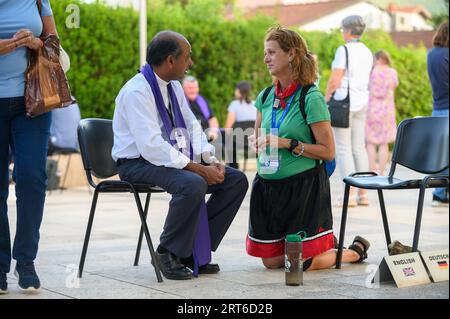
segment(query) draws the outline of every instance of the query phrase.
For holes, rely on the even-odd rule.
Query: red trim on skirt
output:
[[[270,258],[279,256],[284,255],[284,240],[273,243],[259,243],[251,240],[247,234],[246,243],[246,249],[248,254],[255,257],[266,258]],[[303,242],[303,259],[305,259],[319,255],[329,250],[334,248],[334,239],[333,232],[312,240]]]

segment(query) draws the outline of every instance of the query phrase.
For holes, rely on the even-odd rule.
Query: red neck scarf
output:
[[[293,94],[296,90],[299,84],[294,82],[284,89],[284,92],[281,88],[281,85],[279,81],[276,82],[275,92],[275,96],[280,100],[281,106],[283,110],[286,108],[286,102],[285,100]]]

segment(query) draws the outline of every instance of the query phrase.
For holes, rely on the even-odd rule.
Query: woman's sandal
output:
[[[361,195],[363,196],[359,196],[358,201],[357,200],[358,205],[363,206],[369,206],[369,202],[368,195]]]
[[[353,241],[353,242],[349,247],[349,249],[353,250],[358,253],[359,257],[360,256],[359,260],[358,260],[352,263],[359,263],[366,259],[368,257],[367,252],[370,246],[370,243],[365,239],[359,236],[356,236]],[[358,243],[362,245],[360,246],[357,244],[355,243]],[[363,248],[360,247],[363,246]]]
[[[354,194],[353,196],[349,196],[348,205],[348,207],[357,207],[358,203]],[[337,206],[339,207],[343,207],[343,198],[339,199]]]

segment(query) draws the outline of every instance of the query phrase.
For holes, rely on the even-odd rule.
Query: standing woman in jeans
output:
[[[19,287],[24,290],[31,291],[40,289],[40,282],[34,267],[34,261],[38,252],[39,231],[43,215],[47,179],[46,172],[46,163],[47,147],[51,117],[49,112],[32,119],[27,117],[25,111],[24,93],[25,89],[25,74],[28,64],[28,51],[38,49],[43,46],[43,41],[38,37],[56,33],[56,29],[49,0],[42,0],[42,20],[35,0],[0,0],[0,294],[7,293],[7,279],[6,274],[10,271],[11,257],[17,260],[15,274],[18,278]],[[11,146],[15,162],[13,175],[16,184],[17,226],[15,238],[11,256],[11,247],[9,225],[7,212],[8,184],[8,150]]]
[[[449,116],[449,25],[447,20],[439,26],[433,38],[433,48],[428,52],[427,59],[427,69],[432,89],[433,99],[433,107],[432,116]],[[449,201],[447,188],[436,188],[433,193],[433,197],[432,206],[448,205]]]
[[[340,46],[337,50],[332,65],[332,73],[328,83],[325,98],[328,103],[333,93],[336,100],[342,100],[346,98],[349,84],[350,86],[350,128],[339,128],[333,127],[336,146],[336,163],[342,179],[355,171],[368,171],[369,168],[367,152],[365,146],[365,129],[366,115],[369,98],[368,84],[373,64],[373,56],[370,50],[360,40],[365,28],[365,24],[361,16],[347,16],[342,22],[342,33],[348,53],[348,68],[346,71],[346,54],[344,46]],[[354,207],[358,205],[367,205],[369,204],[366,190],[360,188],[357,200],[355,190],[351,187],[349,197],[349,207]]]

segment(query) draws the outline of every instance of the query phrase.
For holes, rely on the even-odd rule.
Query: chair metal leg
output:
[[[60,157],[61,159],[61,154],[59,154],[56,161],[56,168],[57,172],[58,172]],[[49,194],[47,195],[51,196],[52,192],[52,190],[49,190]]]
[[[243,168],[243,172],[246,172],[246,168],[248,157],[248,145],[244,145],[244,159]]]
[[[341,267],[343,248],[345,233],[347,215],[350,187],[351,186],[346,184],[345,187],[344,198],[342,210],[341,223],[339,238],[338,246],[338,250],[336,260],[336,269],[340,269]]]
[[[415,226],[412,251],[415,252],[418,250],[418,245],[420,233],[421,224],[423,209],[425,190],[426,190],[425,185],[421,185],[420,192],[419,190],[419,195],[417,211]]]
[[[147,243],[153,263],[158,282],[163,282],[163,281],[157,260],[153,245],[151,239],[149,230],[147,225],[145,215],[144,217],[144,212],[138,193],[133,190],[133,191],[138,209],[141,222],[146,239]]]
[[[135,256],[134,266],[138,266],[140,255],[143,237],[144,233],[142,225],[141,224],[139,236],[138,243]],[[146,221],[147,218],[149,205],[151,194],[152,193],[148,193],[146,197],[146,200],[144,212],[144,217]]]
[[[92,201],[90,214],[89,218],[86,232],[81,257],[78,270],[78,278],[81,278],[83,270],[89,242],[92,226],[95,213],[96,206],[99,194],[98,189],[95,189],[93,199]]]
[[[391,243],[391,239],[387,216],[386,211],[383,193],[381,189],[379,189],[378,191],[377,189],[379,199],[380,207],[381,210],[383,223],[386,241],[387,247]]]
[[[60,187],[61,188],[60,193],[62,193],[64,189],[65,184],[69,169],[71,160],[72,154],[70,154],[69,153],[68,158],[65,171],[62,183]]]

